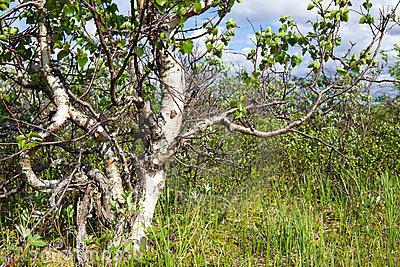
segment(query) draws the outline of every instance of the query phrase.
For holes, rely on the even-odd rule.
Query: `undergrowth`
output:
[[[399,266],[400,241],[399,228],[400,181],[398,176],[386,173],[373,177],[367,178],[352,172],[345,173],[340,181],[331,179],[318,173],[294,177],[262,175],[263,169],[242,183],[231,183],[226,179],[211,179],[191,185],[183,190],[178,179],[170,179],[159,205],[153,226],[149,230],[148,251],[140,257],[121,258],[114,252],[101,247],[101,240],[108,237],[106,232],[88,238],[89,247],[95,250],[94,265],[99,266]],[[15,245],[19,233],[3,223],[7,216],[2,215],[0,255],[4,262],[5,257],[20,256],[14,265],[51,266],[73,266],[73,258],[70,254],[54,249],[54,244],[60,241],[58,236],[44,236],[46,246],[36,246],[26,243],[17,249]],[[225,183],[225,194],[215,189],[221,187],[221,182]]]

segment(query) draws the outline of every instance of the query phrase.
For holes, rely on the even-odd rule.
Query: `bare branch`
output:
[[[321,139],[314,136],[312,136],[303,132],[299,131],[295,129],[293,129],[290,131],[298,134],[302,136],[310,139],[315,140],[319,142],[325,146],[330,148],[335,152],[341,156],[347,159],[351,159],[350,158],[342,153],[334,146],[328,143]]]

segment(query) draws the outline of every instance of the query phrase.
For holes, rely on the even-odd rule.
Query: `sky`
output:
[[[236,35],[230,43],[223,56],[224,61],[232,64],[235,69],[244,68],[250,70],[251,65],[242,54],[247,54],[254,46],[253,42],[254,38],[254,29],[256,30],[270,26],[276,31],[279,27],[279,18],[284,15],[288,15],[294,18],[300,29],[304,32],[309,31],[311,27],[308,22],[315,19],[317,15],[314,10],[307,12],[307,7],[311,2],[311,0],[242,0],[242,3],[236,3],[231,11],[227,16],[225,20],[232,18],[236,21],[239,27],[236,31]],[[349,47],[350,42],[356,43],[354,52],[358,52],[370,42],[371,38],[370,32],[367,25],[360,25],[358,22],[361,16],[351,13],[349,22],[343,24],[341,28],[342,45],[336,49],[337,54],[345,53]],[[390,31],[386,36],[380,48],[389,54],[389,62],[393,62],[396,60],[393,48],[395,44],[400,44],[400,26],[397,26],[394,30]],[[388,10],[399,0],[369,0],[373,5],[372,11],[373,15],[377,15],[380,9]],[[302,75],[308,71],[307,67],[312,61],[308,58],[304,58],[302,65],[293,70],[293,75]],[[196,23],[201,26],[205,17],[209,18],[216,14],[211,14],[214,10],[205,15],[190,21],[185,25],[189,27]],[[119,6],[119,11],[123,13],[129,11],[129,1],[123,0],[114,0]],[[205,47],[204,42],[207,37],[203,37],[196,40],[196,45],[200,51],[205,51]],[[353,9],[359,10],[361,5],[365,0],[352,0],[353,5]],[[388,72],[384,71],[380,78],[389,78]],[[387,91],[387,85],[382,85],[384,91]],[[194,35],[201,33],[201,30],[191,34]],[[332,66],[332,69],[334,69],[342,66]],[[323,2],[330,2],[330,0],[323,0]]]
[[[302,30],[310,29],[310,25],[307,22],[316,18],[316,14],[312,11],[307,11],[307,7],[311,0],[243,0],[242,3],[236,4],[227,18],[232,18],[237,22],[240,27],[237,31],[236,37],[230,44],[231,49],[238,52],[247,52],[253,47],[254,33],[253,26],[257,30],[260,26],[265,27],[270,26],[276,30],[279,26],[279,18],[284,15],[288,15],[294,18]],[[340,47],[339,52],[343,52],[348,49],[349,42],[357,43],[359,49],[369,42],[370,38],[370,33],[367,26],[358,24],[359,16],[355,14],[351,14],[349,22],[344,24],[341,29],[341,34],[344,46]],[[392,50],[394,44],[400,44],[400,26],[396,26],[398,28],[388,33],[382,45],[382,49],[386,51]],[[378,10],[382,8],[386,9],[395,4],[398,0],[370,0],[373,4],[373,13],[377,14]],[[243,64],[243,57],[236,54],[228,55],[224,55],[227,60],[237,64]],[[353,8],[358,10],[363,1],[357,0],[352,0]],[[392,57],[394,54],[389,52]]]
[[[279,26],[279,18],[284,15],[289,15],[295,19],[301,29],[306,30],[311,26],[306,22],[314,19],[317,15],[312,11],[307,11],[307,7],[311,0],[242,0],[241,4],[236,2],[231,12],[227,15],[226,19],[233,18],[237,23],[239,27],[236,31],[236,36],[231,42],[229,48],[237,52],[245,52],[254,47],[252,42],[254,34],[253,26],[257,30],[260,26],[264,27],[271,26],[276,30]],[[350,16],[350,22],[346,24],[342,27],[342,36],[345,42],[351,41],[357,43],[361,46],[368,42],[368,27],[357,24],[359,17],[354,16]],[[395,43],[400,44],[400,25],[397,29],[388,34],[382,48],[388,50],[392,48]],[[373,9],[376,14],[380,8],[387,8],[394,5],[399,0],[370,0],[373,4]],[[121,13],[128,13],[130,8],[129,1],[123,0],[114,0],[117,4]],[[364,0],[352,0],[353,8],[357,9]],[[204,15],[197,19],[200,24],[204,19]],[[207,17],[211,17],[214,14],[206,14]],[[204,38],[197,43],[204,42]],[[92,25],[94,32],[94,25]]]
[[[309,28],[307,21],[315,19],[316,15],[313,11],[307,11],[307,7],[311,0],[242,0],[242,3],[235,3],[231,13],[227,15],[226,19],[233,18],[238,24],[237,34],[230,44],[231,49],[240,50],[252,46],[251,38],[253,37],[253,32],[252,25],[257,29],[261,26],[265,27],[270,26],[277,30],[279,23],[279,18],[284,15],[288,15],[294,18],[301,28],[305,29]],[[367,26],[362,26],[358,24],[359,17],[353,16],[349,23],[343,26],[342,33],[345,40],[352,40],[353,42],[362,43],[367,41],[368,31]],[[380,8],[387,8],[395,4],[398,0],[370,0],[373,4],[373,12],[376,14]],[[385,44],[385,48],[391,47],[394,44],[400,42],[400,29],[389,35]],[[125,13],[130,9],[129,1],[123,0],[115,0],[119,7],[120,12]],[[358,9],[364,0],[352,0],[354,10]],[[200,24],[204,17],[199,17],[198,22]],[[209,18],[213,14],[207,14]],[[327,2],[329,0],[323,0]]]
[[[234,19],[237,23],[239,27],[236,31],[236,35],[225,52],[223,58],[224,60],[240,67],[250,68],[250,63],[245,61],[241,53],[245,54],[254,47],[254,31],[253,26],[256,30],[262,27],[270,26],[276,31],[279,27],[279,18],[284,15],[288,15],[294,18],[300,27],[305,33],[311,26],[307,22],[316,18],[314,11],[307,11],[307,7],[311,0],[242,0],[242,2],[235,4],[231,12],[227,15],[226,19]],[[364,46],[370,41],[370,35],[367,25],[358,25],[359,16],[350,15],[350,21],[342,26],[341,31],[341,35],[343,39],[343,44],[339,49],[338,53],[346,51],[349,46],[350,41],[357,44],[358,49]],[[400,25],[397,28],[388,33],[382,45],[382,49],[389,52],[395,44],[400,44]],[[373,4],[373,13],[377,14],[379,9],[391,7],[399,0],[370,0]],[[114,0],[117,4],[121,13],[128,13],[130,7],[129,1],[123,0]],[[352,0],[354,10],[358,9],[364,0]],[[206,37],[197,40],[197,46],[205,50],[204,42]],[[214,14],[207,14],[196,19],[200,26],[204,20],[204,17],[212,17]],[[296,69],[297,73],[302,73],[306,67],[302,69]],[[394,59],[394,53],[388,53]],[[193,20],[186,25],[193,25]],[[90,25],[93,29],[94,33],[94,25]],[[200,32],[194,32],[194,36]],[[210,11],[211,13],[216,11]]]

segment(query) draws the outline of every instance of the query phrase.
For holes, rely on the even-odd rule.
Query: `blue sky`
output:
[[[252,46],[251,38],[253,37],[253,30],[249,22],[250,21],[257,30],[261,26],[272,26],[275,30],[279,25],[278,19],[283,15],[289,15],[295,18],[302,29],[307,30],[308,26],[307,21],[313,19],[316,15],[311,11],[307,11],[307,6],[312,0],[242,0],[242,3],[236,3],[233,8],[231,13],[227,15],[227,19],[232,18],[237,22],[239,26],[236,37],[231,41],[230,48],[239,51],[246,50]],[[368,31],[367,26],[357,25],[358,17],[353,17],[353,19],[343,27],[342,31],[343,39],[349,41],[357,42],[361,45],[368,41]],[[387,37],[383,47],[385,49],[390,49],[395,44],[400,42],[400,27],[398,26],[398,30],[390,33]],[[374,5],[375,14],[379,8],[385,7],[386,8],[396,3],[398,0],[370,0]],[[128,13],[130,8],[129,1],[123,0],[114,0],[117,4],[121,13]],[[357,9],[364,0],[352,0],[353,8]]]
[[[279,26],[279,18],[283,15],[289,15],[294,17],[301,30],[307,31],[310,27],[307,21],[312,20],[317,16],[311,11],[307,11],[307,6],[312,0],[242,0],[242,3],[236,3],[231,12],[226,19],[232,18],[237,22],[239,27],[236,36],[231,42],[229,48],[224,55],[224,60],[241,66],[248,67],[249,65],[244,61],[244,57],[236,53],[229,53],[233,51],[241,53],[247,53],[253,46],[252,41],[254,33],[251,24],[257,29],[261,26],[264,27],[271,26],[276,30]],[[367,26],[358,24],[359,17],[355,16],[350,16],[350,21],[344,25],[341,30],[344,45],[340,48],[343,52],[346,50],[350,41],[357,43],[359,48],[365,46],[369,41],[369,31]],[[397,30],[391,31],[386,37],[382,47],[383,49],[388,51],[392,49],[395,44],[400,44],[400,26],[397,26]],[[387,7],[396,3],[398,0],[370,0],[374,6],[373,10],[376,14],[380,8]],[[115,0],[119,7],[120,12],[125,13],[129,12],[130,6],[129,1],[123,0]],[[357,9],[364,0],[352,0],[353,8]],[[197,41],[197,45],[201,48],[204,44],[205,37]],[[205,17],[198,18],[200,23]],[[213,14],[205,14],[209,16]],[[94,25],[90,25],[94,29]]]
[[[279,18],[284,15],[288,15],[294,18],[298,24],[300,29],[305,32],[310,30],[310,26],[307,22],[316,18],[316,13],[311,11],[307,11],[307,7],[311,0],[243,0],[242,3],[236,4],[227,19],[232,18],[237,22],[239,27],[237,30],[236,36],[231,42],[229,48],[224,54],[223,59],[227,62],[231,62],[236,69],[242,67],[247,69],[251,69],[250,63],[246,61],[244,57],[236,52],[247,54],[250,49],[254,47],[251,40],[254,39],[254,31],[252,26],[257,30],[260,26],[265,27],[270,26],[277,31],[279,24]],[[336,50],[339,53],[344,53],[348,49],[350,42],[357,43],[355,48],[359,51],[363,47],[369,44],[371,36],[368,26],[359,24],[357,20],[361,17],[355,14],[350,14],[350,21],[342,26],[341,31],[342,40],[343,45]],[[389,61],[392,62],[396,61],[395,54],[392,50],[395,44],[400,44],[400,27],[398,26],[387,34],[380,48],[389,53]],[[373,14],[377,15],[380,9],[384,8],[387,10],[391,6],[397,2],[397,0],[370,0],[373,4]],[[294,70],[294,75],[302,75],[308,71],[307,66],[311,61],[305,57],[303,65]],[[374,86],[374,94],[389,93],[390,89],[386,84]],[[363,1],[359,0],[352,0],[353,8],[358,10]],[[198,40],[197,45],[204,50],[204,37],[203,40]],[[386,70],[379,78],[391,78]],[[341,66],[332,66],[333,69]]]
[[[253,31],[249,20],[256,29],[261,26],[271,26],[276,30],[279,26],[279,18],[284,15],[289,15],[293,17],[299,25],[302,30],[306,31],[310,27],[307,21],[312,20],[317,16],[311,11],[307,11],[307,7],[311,0],[243,0],[243,2],[235,5],[231,13],[227,18],[232,18],[237,22],[240,27],[237,31],[237,36],[231,43],[230,48],[236,51],[246,52],[252,47]],[[353,13],[350,17],[350,21],[342,26],[341,33],[344,45],[340,48],[344,52],[348,47],[349,41],[354,42],[358,44],[359,49],[369,42],[370,38],[369,30],[367,26],[358,24],[359,16]],[[382,46],[383,50],[389,51],[393,48],[394,44],[400,44],[400,31],[398,25],[397,30],[393,30],[388,33]],[[397,0],[370,0],[373,4],[373,13],[377,14],[379,9],[391,6],[397,2]],[[225,55],[226,59],[240,65],[243,59],[237,55]],[[357,0],[352,0],[353,8],[358,10],[363,1]],[[395,55],[388,53],[392,56]]]
[[[254,39],[254,32],[252,25],[256,29],[269,26],[276,30],[279,26],[279,18],[284,15],[288,15],[293,17],[302,31],[306,32],[310,30],[310,26],[307,22],[316,18],[316,14],[312,11],[307,11],[307,7],[311,0],[242,0],[242,3],[236,3],[231,12],[226,19],[234,19],[237,23],[239,27],[236,32],[236,36],[231,42],[223,57],[224,61],[232,63],[235,69],[243,67],[247,69],[251,68],[250,64],[240,53],[246,54],[249,50],[253,48],[252,39]],[[349,22],[344,24],[341,29],[342,42],[342,46],[336,49],[337,53],[344,53],[348,49],[350,42],[357,44],[355,49],[360,50],[370,42],[370,32],[368,26],[358,24],[359,16],[351,13]],[[381,47],[384,51],[389,51],[389,55],[393,62],[395,58],[394,52],[390,52],[395,44],[400,44],[400,26],[397,26],[397,30],[393,30],[387,34],[385,39]],[[377,15],[380,9],[384,8],[388,10],[390,6],[394,5],[398,0],[370,0],[373,5],[372,14]],[[304,64],[294,70],[294,75],[302,75],[308,71],[307,66],[311,63],[310,59],[304,58]],[[128,1],[122,0],[115,0],[119,6],[121,12],[129,10],[129,5]],[[202,37],[195,42],[199,50],[205,50],[204,40],[208,37]],[[364,0],[352,0],[353,8],[358,10]],[[197,19],[200,26],[204,20],[204,15]],[[386,71],[380,78],[386,78],[389,76]],[[209,13],[205,16],[211,17],[214,15]],[[192,26],[193,20],[186,24]],[[387,86],[383,85],[384,90],[387,90]],[[323,2],[330,2],[330,0],[323,0]],[[193,35],[199,34],[199,32],[194,32]],[[333,69],[341,66],[332,66]]]

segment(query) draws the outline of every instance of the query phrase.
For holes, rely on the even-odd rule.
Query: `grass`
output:
[[[153,227],[149,229],[149,248],[147,253],[138,259],[116,260],[112,263],[99,251],[96,266],[341,266],[400,266],[400,239],[399,226],[400,182],[398,176],[384,173],[376,177],[366,178],[351,172],[344,174],[340,179],[332,180],[323,175],[314,174],[298,177],[289,177],[265,174],[259,172],[241,182],[230,182],[227,178],[215,177],[182,188],[182,181],[176,178],[170,180],[159,203]],[[62,266],[61,262],[69,262],[67,266],[71,266],[71,256],[67,259],[47,249],[33,250],[26,255],[42,255],[26,262],[32,265],[45,266]],[[0,256],[4,256],[12,231],[1,224]],[[48,243],[52,244],[51,237],[46,236]]]
[[[184,194],[177,195],[172,183],[162,200],[154,225],[150,230],[151,249],[149,253],[139,261],[134,261],[130,264],[173,266],[400,266],[399,203],[399,176],[384,174],[374,179],[366,179],[350,173],[339,182],[313,175],[292,179],[281,177],[255,177],[246,182],[245,187],[222,196],[218,194],[213,194],[212,189],[205,190],[201,183]],[[346,183],[347,192],[343,191],[343,183]]]

